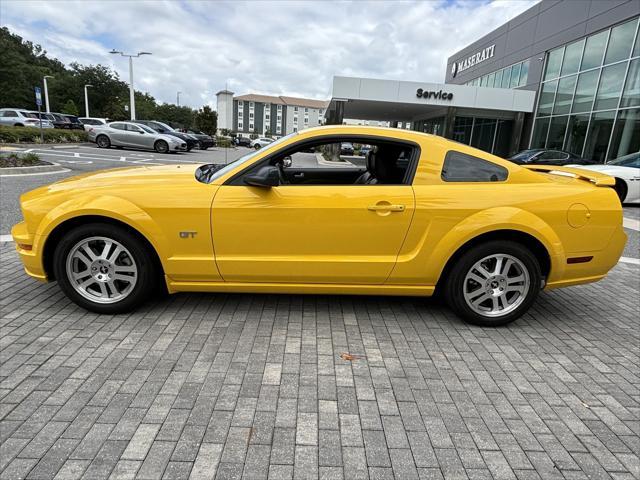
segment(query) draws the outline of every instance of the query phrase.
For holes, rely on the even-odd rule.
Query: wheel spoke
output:
[[[114,273],[114,280],[126,281],[127,282],[132,283],[135,279],[137,277],[130,275],[124,275],[116,273],[115,275]]]
[[[505,276],[508,276],[508,273],[512,266],[514,262],[510,259],[506,259],[508,260],[505,262],[501,272],[498,272],[501,274]]]
[[[106,298],[110,297],[107,291],[107,287],[105,283],[103,282],[98,282],[101,294],[101,297]]]
[[[498,256],[496,259],[496,262],[495,267],[493,273],[493,275],[498,275],[500,274],[502,270],[503,258],[502,256]]]
[[[474,273],[470,273],[467,277],[467,279],[469,279],[473,280],[479,284],[482,285],[485,283],[486,279],[484,279],[478,275]]]
[[[485,293],[484,294],[478,297],[472,301],[472,303],[476,308],[480,307],[478,306],[487,300],[487,299],[492,298],[489,294]]]
[[[517,283],[523,282],[525,279],[524,275],[520,274],[522,275],[520,275],[516,277],[507,278],[507,285],[513,285]]]
[[[503,310],[505,310],[509,305],[506,295],[502,295],[499,297],[500,308]]]
[[[486,270],[482,265],[478,264],[475,266],[475,270],[480,273],[480,275],[487,279],[490,277],[491,277],[491,273]]]
[[[75,252],[74,257],[75,258],[79,260],[83,263],[88,267],[90,267],[92,262],[84,253],[79,250]]]
[[[100,258],[104,259],[108,259],[109,255],[109,251],[110,251],[113,244],[111,241],[105,241],[105,244],[102,253],[100,254]]]
[[[521,294],[523,294],[525,290],[525,287],[521,285],[520,286],[516,285],[517,286],[508,286],[505,291],[507,293],[513,292],[517,292]]]
[[[108,258],[108,261],[112,263],[115,263],[116,260],[122,251],[122,249],[120,246],[116,246],[116,247]]]
[[[73,274],[73,276],[74,280],[79,281],[86,277],[91,276],[91,272],[88,270],[83,270],[85,271],[78,272]]]
[[[137,270],[135,266],[131,265],[132,266],[115,265],[114,268],[115,273],[135,273]]]
[[[95,260],[97,257],[93,251],[88,244],[84,244],[81,248],[91,261]]]
[[[96,283],[96,280],[92,277],[90,277],[90,278],[80,283],[78,286],[80,288],[86,289],[88,286],[94,283]]]

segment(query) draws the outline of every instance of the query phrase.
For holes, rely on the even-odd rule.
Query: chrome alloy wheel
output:
[[[130,252],[118,241],[103,236],[96,236],[83,239],[74,245],[66,258],[66,273],[71,286],[83,297],[93,302],[104,304],[110,304],[120,301],[128,296],[135,287],[138,277],[138,270],[134,259]]]
[[[474,264],[466,274],[463,285],[465,302],[475,312],[486,317],[499,317],[505,315],[514,310],[524,301],[531,287],[529,274],[524,264],[518,258],[505,254],[494,254],[483,258]]]

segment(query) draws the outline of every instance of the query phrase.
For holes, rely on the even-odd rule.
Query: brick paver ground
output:
[[[415,298],[191,294],[172,296],[126,316],[99,316],[79,309],[62,295],[56,285],[38,284],[23,273],[11,244],[0,247],[1,334],[0,339],[0,475],[1,479],[148,478],[346,479],[507,478],[529,479],[640,478],[639,266],[620,264],[605,282],[543,294],[529,314],[507,328],[486,329],[465,325],[438,303]],[[356,357],[350,361],[340,357],[345,351]]]

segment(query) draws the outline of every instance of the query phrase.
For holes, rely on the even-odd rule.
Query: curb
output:
[[[84,143],[71,143],[67,144],[61,143],[38,143],[34,144],[20,143],[17,144],[13,143],[0,144],[0,151],[6,150],[9,151],[16,151],[13,149],[35,149],[33,148],[42,149],[76,149],[82,146],[86,146],[93,145],[89,142]]]
[[[5,177],[19,175],[32,175],[44,173],[60,173],[70,171],[56,163],[50,162],[49,161],[50,165],[30,166],[18,167],[14,167],[0,168],[0,177]]]

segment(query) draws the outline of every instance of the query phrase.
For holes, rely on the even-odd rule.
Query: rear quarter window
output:
[[[454,151],[448,151],[445,157],[441,174],[442,181],[451,182],[494,182],[507,180],[508,175],[508,170],[501,166],[480,158],[460,152]]]

